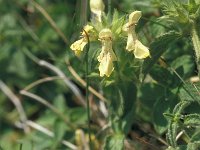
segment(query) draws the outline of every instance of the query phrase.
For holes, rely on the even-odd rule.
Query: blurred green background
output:
[[[15,106],[4,93],[0,91],[0,146],[4,150],[12,150],[19,149],[28,150],[33,148],[37,150],[50,149],[62,150],[63,149],[69,149],[60,142],[64,139],[72,143],[76,143],[76,137],[75,132],[77,128],[87,129],[87,117],[86,110],[68,86],[61,79],[57,79],[37,85],[29,91],[40,96],[53,105],[53,110],[45,105],[21,94],[20,91],[30,84],[42,78],[57,76],[54,71],[38,63],[38,59],[47,61],[62,71],[71,82],[72,86],[77,88],[80,93],[84,96],[85,92],[84,88],[77,82],[70,72],[65,61],[69,61],[80,76],[84,78],[84,65],[83,60],[75,57],[69,46],[73,42],[78,38],[80,31],[86,18],[90,18],[89,9],[85,11],[84,0],[37,0],[35,4],[30,0],[0,0],[0,80],[6,84],[19,99],[27,116],[28,120],[31,120],[28,133],[24,133],[23,124],[21,123],[19,114]],[[162,84],[167,84],[172,87],[174,83],[168,83],[167,80],[169,76],[165,76],[163,81],[157,81],[161,84],[156,84],[155,82],[144,84],[141,88],[139,95],[141,100],[138,104],[137,111],[136,122],[133,126],[133,130],[136,130],[135,137],[146,136],[145,140],[150,141],[147,134],[162,135],[166,131],[167,123],[162,114],[165,110],[170,112],[169,108],[173,108],[175,104],[179,99],[166,88]],[[120,14],[124,14],[133,10],[140,10],[144,13],[137,29],[142,40],[149,44],[153,41],[155,37],[163,33],[168,29],[153,22],[162,15],[159,0],[112,0],[112,9],[116,8]],[[183,78],[186,79],[196,74],[195,69],[195,64],[190,40],[182,38],[170,47],[164,56],[168,63],[177,68],[184,64],[182,75]],[[41,125],[55,133],[53,138],[41,132],[34,126],[34,122]],[[156,72],[160,66],[156,66],[151,73],[155,80],[163,77],[158,77],[161,72],[165,75],[166,71]],[[99,85],[100,78],[95,78],[90,82],[98,91],[102,91]],[[149,145],[136,140],[135,145],[142,149],[149,149]],[[94,125],[93,129],[96,133],[102,128],[94,121]],[[162,144],[154,140],[152,143],[159,147]],[[159,108],[156,106],[164,106],[156,110],[152,113],[152,107]],[[49,21],[48,14],[54,20],[53,25],[51,19]],[[108,120],[102,118],[103,124]],[[66,123],[69,121],[75,128]],[[101,144],[100,139],[95,145]],[[62,114],[67,120],[63,121]],[[157,99],[164,99],[167,101],[160,101]],[[55,111],[54,108],[59,111],[62,115]],[[160,115],[155,118],[158,113]],[[54,21],[57,27],[54,26]],[[47,17],[45,11],[48,13]],[[171,99],[169,103],[168,99]]]

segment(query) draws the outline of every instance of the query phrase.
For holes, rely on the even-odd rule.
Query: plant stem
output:
[[[26,124],[27,118],[25,111],[22,105],[21,101],[11,90],[0,78],[0,89],[11,101],[15,106],[17,111],[18,111],[21,122],[22,121],[25,133],[28,133],[30,130],[27,126]]]
[[[32,3],[39,12],[45,17],[52,27],[62,39],[65,43],[66,44],[68,45],[69,44],[68,40],[64,34],[60,29],[60,27],[59,29],[56,23],[47,12],[43,7],[33,0],[31,0]]]
[[[39,131],[44,134],[50,137],[54,138],[55,136],[55,134],[53,132],[37,123],[30,120],[29,119],[26,123],[27,125],[36,130]],[[72,150],[77,150],[78,149],[77,146],[65,140],[62,140],[61,143],[66,146]],[[1,150],[1,147],[0,149]]]
[[[24,95],[33,99],[39,102],[44,105],[57,115],[60,119],[64,121],[71,129],[75,130],[76,128],[76,126],[71,123],[61,111],[60,111],[54,106],[45,99],[37,95],[24,90],[23,90],[19,92],[21,93],[20,94]]]
[[[111,3],[112,0],[108,0],[108,14],[110,21],[111,19],[111,10],[112,12],[111,8],[112,10],[111,5],[112,1]]]
[[[87,18],[88,4],[88,0],[82,0],[81,2],[81,6],[80,19],[80,26],[84,26],[87,22]]]
[[[67,60],[66,62],[68,69],[70,72],[74,77],[82,86],[86,88],[86,81],[81,78],[78,74],[72,67]],[[102,101],[106,103],[108,100],[101,94],[93,88],[94,87],[89,86],[89,91],[98,98]]]
[[[192,33],[191,31],[193,45],[194,47],[196,57],[196,61],[198,72],[199,78],[200,76],[200,40],[196,29],[196,25],[194,21],[192,28]]]
[[[90,47],[90,43],[89,36],[85,30],[83,28],[84,33],[85,32],[88,42],[86,49],[86,57],[85,55],[86,63],[86,69],[85,67],[86,73],[85,77],[86,79],[86,95],[87,109],[88,124],[89,143],[90,150],[92,149],[91,142],[91,134],[90,119],[90,110],[89,95],[89,86],[88,73],[89,75],[88,71],[89,73],[88,68],[88,62],[89,64],[88,59],[88,54]]]

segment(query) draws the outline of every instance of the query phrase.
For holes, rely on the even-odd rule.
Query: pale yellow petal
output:
[[[129,23],[127,23],[123,25],[122,30],[126,32],[128,32],[129,27]]]
[[[84,33],[87,32],[88,36],[90,33],[88,33],[94,29],[93,26],[87,25],[86,26],[85,25],[83,29],[85,30],[85,32],[83,30],[82,34],[83,36],[87,35]]]
[[[101,22],[101,18],[104,11],[105,6],[102,0],[90,0],[90,9],[92,13],[96,15],[99,22]]]
[[[136,11],[132,12],[129,16],[129,24],[136,24],[138,22],[142,15],[142,12],[140,11]]]
[[[99,67],[100,75],[102,78],[105,74],[108,78],[109,77],[114,69],[113,65],[113,61],[116,61],[117,60],[116,56],[113,51],[114,50],[108,50],[110,51],[104,50],[102,50],[100,54],[97,58],[100,63]]]
[[[93,13],[95,13],[99,11],[103,12],[104,11],[105,5],[104,6],[103,0],[90,0],[90,8]]]
[[[113,58],[112,58],[110,53],[105,53],[102,58],[98,60],[100,60],[99,71],[100,71],[100,75],[102,78],[105,74],[108,78],[109,77],[114,69],[113,64]]]
[[[135,58],[142,59],[146,58],[146,57],[150,56],[150,54],[149,49],[145,46],[138,40],[136,40],[135,43],[135,48],[134,52]]]
[[[137,23],[141,16],[141,11],[136,11],[132,12],[129,16],[129,22],[127,23],[123,26],[123,30],[127,32],[128,34],[127,42],[126,46],[126,50],[131,51],[133,51],[135,48],[135,40],[137,40],[137,36],[135,30],[136,23]]]
[[[131,33],[132,32],[128,33],[127,43],[126,48],[126,50],[131,51],[133,51],[135,48],[135,42],[134,41],[136,40],[136,36],[135,32]]]
[[[112,38],[112,33],[110,29],[106,28],[104,29],[102,29],[99,34],[99,38],[102,40],[111,40]]]
[[[79,56],[80,54],[83,50],[86,44],[88,43],[86,39],[83,38],[79,40],[74,42],[70,47],[75,53],[75,55]]]
[[[117,59],[115,54],[112,49],[112,33],[110,29],[104,28],[106,29],[101,30],[99,34],[99,39],[101,40],[102,44],[102,50],[100,54],[97,58],[100,63],[99,68],[101,78],[102,77],[105,75],[108,77],[109,77],[114,69],[113,65],[113,61],[116,61]]]
[[[85,31],[88,32],[89,32],[89,31],[94,29],[93,26],[87,25],[85,25],[84,28]]]

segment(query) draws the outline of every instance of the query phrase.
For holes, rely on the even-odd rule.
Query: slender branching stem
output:
[[[67,67],[70,72],[77,81],[84,87],[86,87],[86,81],[82,79],[79,75],[73,68],[70,64],[69,61],[66,60]],[[102,101],[105,102],[109,101],[101,94],[93,88],[94,87],[89,86],[89,91]]]
[[[66,44],[69,44],[68,40],[64,34],[59,28],[56,24],[55,22],[43,7],[39,4],[33,0],[31,0],[31,1],[34,6],[46,19],[50,24],[52,27],[56,32],[62,39]]]
[[[55,136],[53,132],[37,123],[30,120],[29,119],[26,123],[27,125],[36,130],[39,131],[44,134],[48,136],[53,138]],[[60,141],[62,142],[62,144],[68,147],[73,150],[77,150],[77,146],[65,140]]]
[[[55,77],[49,77],[43,78],[31,83],[31,84],[28,85],[22,90],[26,90],[27,91],[35,87],[36,86],[37,86],[45,82],[48,82],[56,80],[62,80],[64,79],[58,76],[53,76]]]
[[[64,83],[65,83],[74,94],[76,97],[78,101],[81,105],[86,106],[84,99],[84,98],[81,93],[81,92],[77,86],[71,81],[66,76],[62,71],[63,70],[61,70],[57,67],[44,60],[42,60],[38,58],[29,51],[28,50],[24,50],[24,53],[32,60],[40,66],[44,67],[50,70],[55,73],[55,74],[61,78],[63,78]]]
[[[29,97],[39,102],[49,108],[53,112],[59,116],[57,117],[61,117],[59,118],[61,119],[72,129],[76,129],[76,127],[67,119],[65,115],[61,112],[54,106],[48,102],[48,101],[41,97],[37,95],[24,90],[23,90],[19,92],[21,93],[21,94],[25,96]]]
[[[19,98],[15,95],[7,85],[1,80],[0,81],[0,90],[2,90],[2,91],[11,101],[15,106],[19,114],[20,119],[23,124],[23,128],[25,132],[25,133],[29,132],[29,128],[26,125],[27,117],[24,109]]]

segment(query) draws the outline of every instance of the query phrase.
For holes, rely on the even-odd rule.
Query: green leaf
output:
[[[187,148],[187,150],[199,150],[200,148],[200,141],[192,143],[188,143]]]
[[[101,45],[97,42],[91,42],[90,44],[90,48],[88,52],[88,61],[89,69],[89,73],[94,71],[95,66],[96,68],[97,62],[97,58],[101,50]],[[82,63],[84,64],[86,60],[85,59],[86,57],[84,56],[84,61]]]
[[[200,141],[200,127],[199,127],[196,132],[192,135],[190,142]]]
[[[66,107],[65,99],[63,95],[61,94],[60,94],[55,97],[54,105],[61,111],[59,112],[63,112],[64,113],[65,112],[67,108]]]
[[[133,120],[135,109],[135,103],[137,90],[136,85],[130,82],[125,82],[124,80],[124,82],[119,84],[118,86],[120,90],[121,96],[120,96],[122,104],[121,106],[122,116],[120,118],[119,123],[124,134],[126,134],[128,133],[130,129],[134,119]]]
[[[21,145],[20,144],[21,150],[33,150],[33,142],[30,141],[26,139],[22,139],[24,140],[19,140],[19,142]]]
[[[69,112],[70,119],[73,123],[78,124],[85,124],[87,120],[87,116],[85,108],[79,107],[75,108],[72,109],[71,107],[71,110]]]
[[[26,63],[27,65],[24,54],[20,51],[16,51],[13,55],[12,60],[11,58],[10,64],[8,68],[8,71],[12,73],[14,73],[20,76],[20,77],[24,77],[24,78],[28,77],[28,73]]]
[[[170,113],[174,107],[177,101],[177,97],[172,93],[169,91],[165,91],[165,94],[157,100],[154,106],[153,107],[153,123],[155,127],[155,128],[160,134],[164,133],[167,129],[169,123],[166,118],[163,114]]]
[[[146,106],[152,110],[153,105],[154,106],[158,99],[159,99],[165,95],[166,91],[166,89],[162,87],[162,86],[155,83],[146,83],[142,85],[140,89],[139,98],[142,104]]]
[[[122,135],[111,135],[107,137],[105,142],[104,149],[105,150],[124,150],[124,136]]]
[[[145,76],[148,72],[149,72],[152,67],[157,61],[162,54],[167,50],[168,45],[172,44],[174,42],[179,38],[181,37],[181,34],[178,32],[174,31],[170,31],[170,32],[164,34],[160,36],[153,41],[153,43],[151,43],[150,47],[150,51],[151,57],[146,59],[145,59],[143,67],[143,72]]]
[[[171,64],[171,65],[182,78],[187,78],[191,76],[193,72],[195,66],[194,61],[192,57],[193,56],[187,55],[183,55],[179,57],[174,60]],[[179,68],[182,68],[183,72],[179,72]]]
[[[58,120],[55,120],[54,127],[54,131],[55,135],[54,140],[54,145],[53,146],[55,150],[59,145],[60,143],[61,145],[61,140],[62,140],[65,134],[66,130],[66,124],[62,121],[60,119],[56,119]]]
[[[200,126],[200,114],[188,114],[190,115],[185,115],[184,118],[184,124],[187,126]]]
[[[187,101],[182,101],[178,103],[175,107],[173,111],[173,114],[177,116],[181,114],[186,107],[191,103]]]
[[[116,38],[122,31],[122,27],[125,21],[125,17],[122,17],[120,18],[117,10],[115,10],[113,16],[112,26],[111,29],[112,31],[115,35]]]
[[[169,87],[173,86],[174,82],[173,80],[173,76],[171,72],[170,72],[165,68],[162,67],[158,65],[153,65],[155,66],[151,69],[150,74],[152,78],[158,82],[158,84],[160,84],[164,86],[165,87]]]
[[[199,97],[200,91],[200,83],[190,84],[192,83],[187,83],[185,84],[184,84],[182,89],[180,91],[180,96],[181,100],[191,101],[191,102],[195,101],[199,103],[200,105],[200,95]]]
[[[189,5],[196,5],[196,4],[195,0],[189,0]]]
[[[167,139],[169,143],[172,147],[176,147],[177,145],[177,143],[176,138],[179,126],[179,122],[181,115],[181,114],[186,107],[191,103],[187,101],[182,101],[178,103],[175,107],[173,111],[174,117],[171,119],[170,124],[168,129],[167,138]]]

